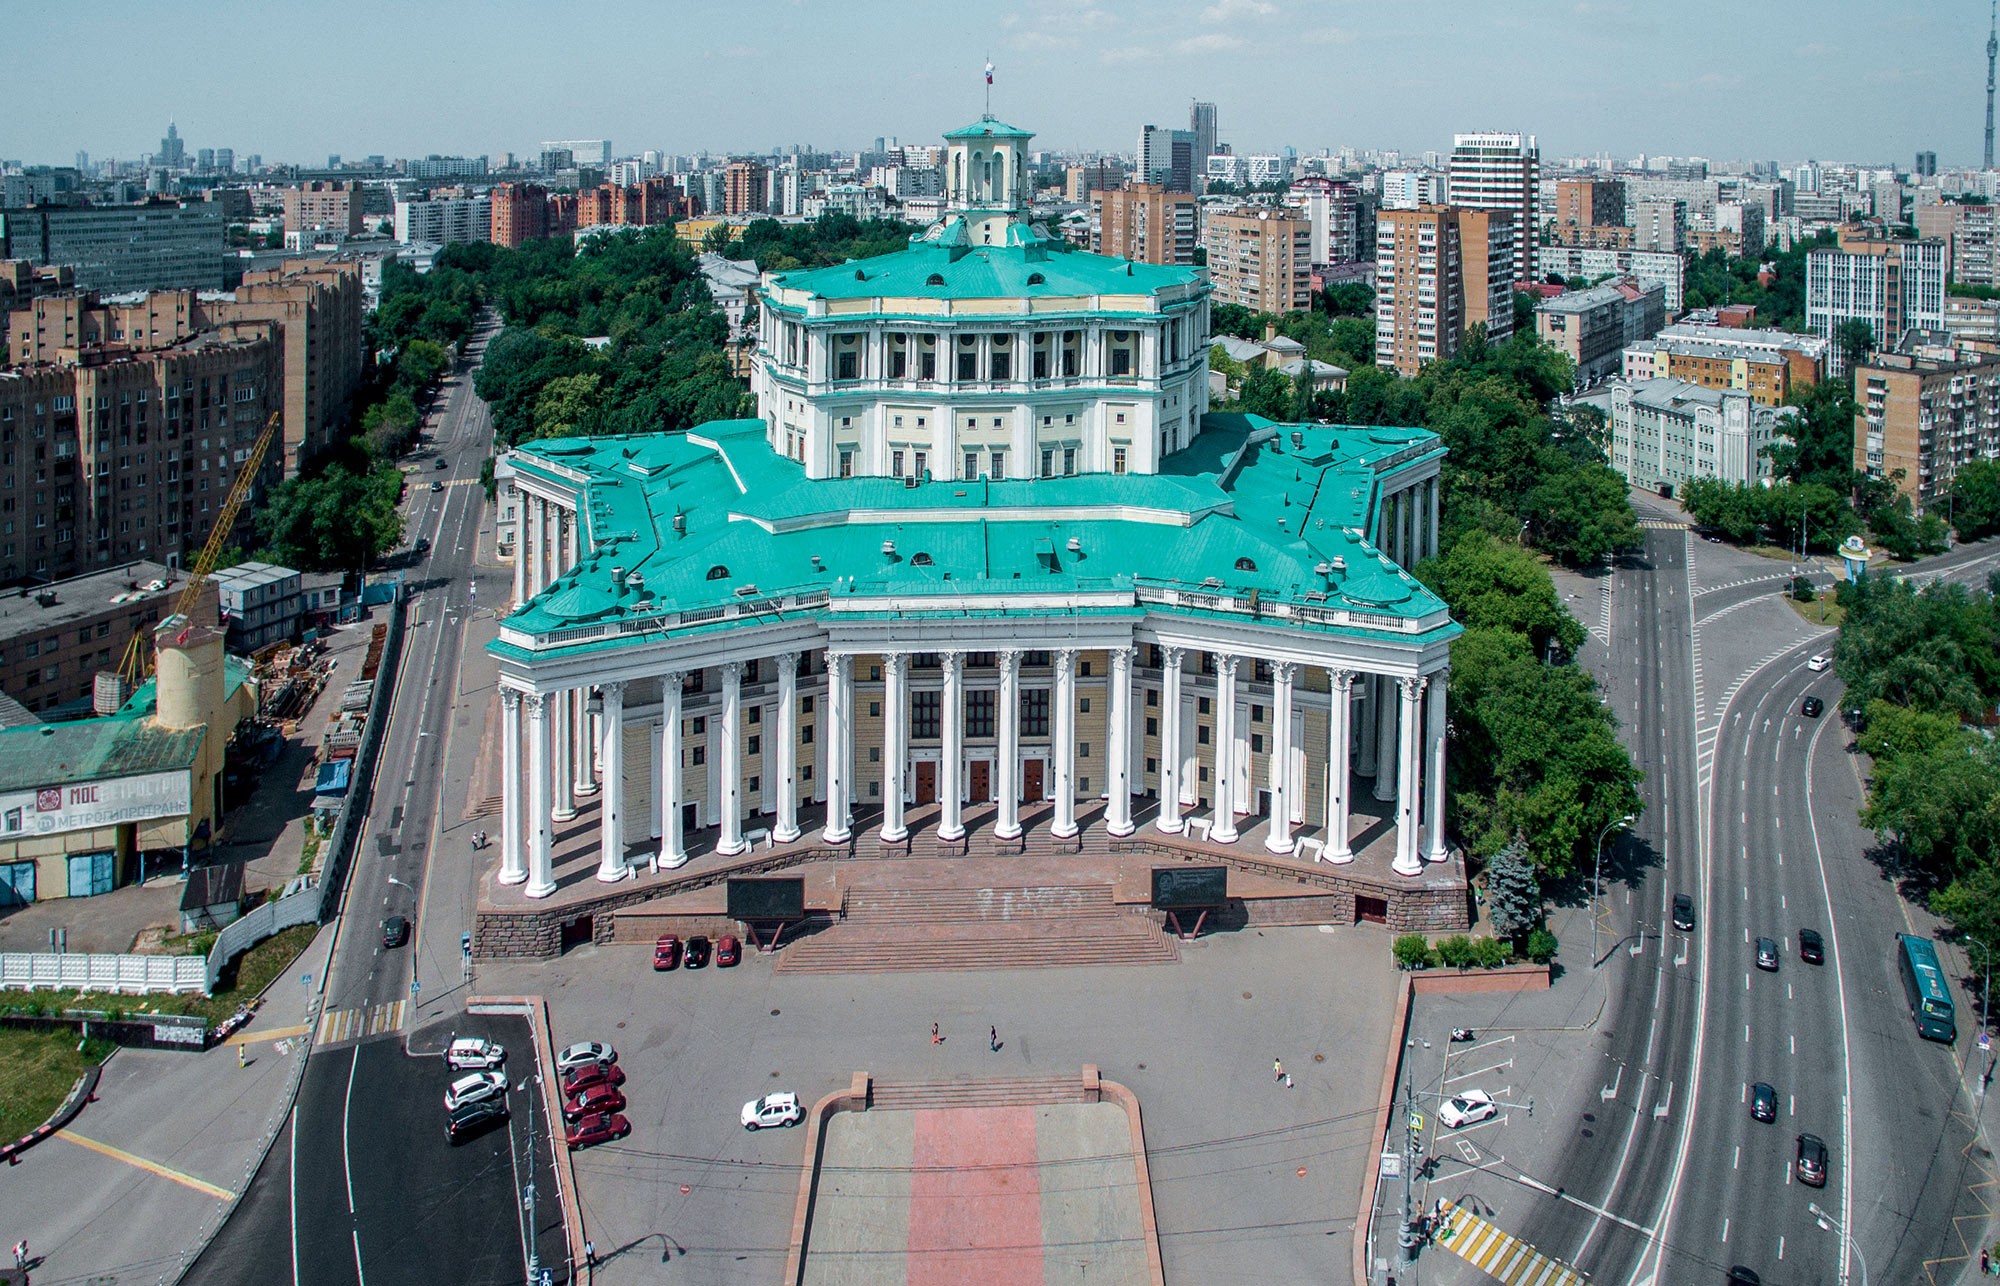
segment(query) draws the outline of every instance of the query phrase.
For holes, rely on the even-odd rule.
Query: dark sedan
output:
[[[684,966],[690,970],[703,968],[708,964],[711,957],[712,947],[708,938],[696,935],[689,938],[686,943],[683,958]]]

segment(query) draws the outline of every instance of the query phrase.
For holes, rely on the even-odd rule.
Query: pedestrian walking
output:
[[[237,1046],[239,1058],[239,1068],[247,1067],[247,1046],[243,1043],[239,1042]]]
[[[997,1034],[997,1026],[990,1026],[989,1031],[989,1046],[991,1051],[997,1052],[999,1048],[999,1044]]]
[[[1275,1057],[1273,1061],[1274,1073],[1274,1081],[1283,1082],[1285,1075],[1281,1060]]]
[[[593,1240],[586,1240],[584,1250],[586,1266],[593,1268],[597,1266],[598,1262]]]
[[[28,1261],[28,1239],[22,1238],[12,1247],[16,1269],[25,1269]]]
[[[936,1045],[942,1043],[939,1024],[935,1021],[932,1026],[931,1037],[931,1044]]]
[[[1294,1087],[1293,1077],[1288,1073],[1283,1076],[1283,1083],[1286,1088],[1290,1089]]]

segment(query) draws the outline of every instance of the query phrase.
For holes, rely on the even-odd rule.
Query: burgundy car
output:
[[[564,1098],[574,1098],[583,1091],[597,1085],[618,1086],[625,1082],[625,1072],[615,1064],[586,1064],[563,1074],[561,1086]]]
[[[572,1150],[625,1137],[630,1131],[630,1124],[625,1116],[607,1112],[600,1112],[584,1116],[565,1127],[565,1141]]]
[[[715,951],[715,963],[718,968],[736,966],[740,960],[740,942],[734,934],[727,934],[720,937],[717,941]]]
[[[656,943],[652,967],[657,971],[668,971],[678,967],[681,959],[682,948],[679,936],[670,934],[659,937]]]
[[[626,1106],[627,1101],[619,1088],[607,1083],[600,1083],[586,1088],[574,1097],[566,1101],[563,1107],[563,1115],[566,1121],[573,1123],[588,1115],[616,1113]]]

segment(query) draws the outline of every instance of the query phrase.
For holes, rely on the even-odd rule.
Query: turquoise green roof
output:
[[[770,449],[762,420],[711,422],[684,433],[523,443],[510,457],[512,469],[570,490],[584,477],[585,520],[591,554],[505,621],[510,629],[537,636],[586,625],[631,624],[675,613],[686,626],[722,617],[731,604],[808,600],[836,615],[852,600],[890,593],[905,599],[903,615],[921,612],[925,596],[961,614],[975,596],[1171,590],[1194,596],[1167,607],[1148,595],[1148,610],[1198,611],[1209,597],[1272,608],[1284,603],[1372,614],[1408,643],[1402,620],[1432,618],[1446,637],[1456,632],[1435,595],[1375,551],[1360,534],[1373,524],[1378,469],[1401,468],[1444,450],[1438,437],[1422,429],[1277,425],[1252,415],[1209,415],[1192,446],[1167,459],[1159,475],[1095,475],[999,482],[903,481],[891,478],[807,479],[800,465]],[[519,653],[503,641],[496,653]]]
[[[830,300],[879,298],[1024,298],[1094,295],[1147,295],[1200,283],[1200,273],[1193,268],[1148,264],[1088,253],[1021,223],[1011,225],[1008,245],[970,245],[963,221],[954,216],[913,238],[909,249],[832,267],[778,274],[773,283],[778,289],[802,291]],[[785,305],[765,292],[767,304],[783,309]]]
[[[125,776],[190,769],[206,733],[204,728],[173,731],[160,728],[151,721],[157,707],[156,680],[147,679],[116,714],[102,717],[0,729],[0,791],[10,792]],[[254,675],[250,661],[225,655],[224,668],[225,697],[232,696]]]
[[[943,137],[949,140],[988,137],[1033,138],[1032,132],[996,120],[989,115],[972,124],[946,133]]]

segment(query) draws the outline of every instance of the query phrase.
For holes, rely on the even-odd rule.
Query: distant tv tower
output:
[[[2000,56],[2000,0],[1994,0],[1993,19],[1986,48],[1988,60],[1988,71],[1984,150],[1984,169],[1991,171],[1994,167],[1994,113],[1996,56]]]

